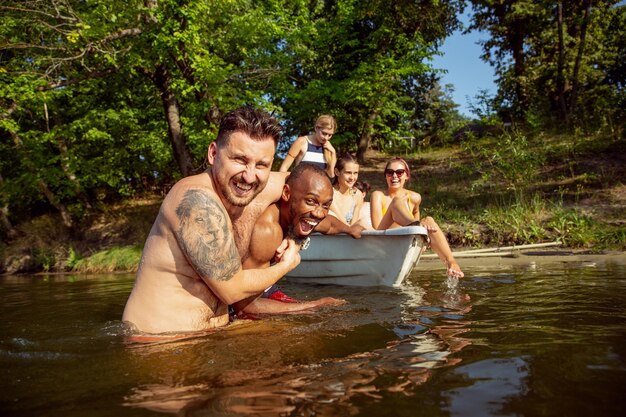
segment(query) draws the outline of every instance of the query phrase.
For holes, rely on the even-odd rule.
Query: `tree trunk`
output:
[[[359,138],[357,152],[356,156],[359,163],[362,164],[365,162],[365,154],[370,144],[372,136],[374,121],[378,116],[379,111],[375,110],[370,113],[364,125],[363,129]]]
[[[194,174],[193,159],[187,145],[180,117],[180,106],[174,93],[171,88],[171,77],[166,65],[162,64],[157,66],[154,74],[150,73],[142,69],[140,71],[147,75],[155,84],[160,94],[168,127],[168,137],[170,141],[175,159],[183,176],[188,176]],[[143,16],[144,21],[149,24],[156,24],[157,20],[152,11],[158,7],[158,0],[144,0],[144,5],[149,12]]]
[[[10,238],[16,237],[17,233],[15,229],[9,219],[9,207],[6,202],[0,209],[0,226],[4,231],[6,236]],[[0,174],[0,186],[4,183],[3,178]]]
[[[63,223],[70,231],[74,232],[74,225],[70,214],[65,205],[58,200],[52,191],[48,186],[46,182],[39,178],[37,182],[40,189],[50,203],[52,205],[58,210],[61,216]]]
[[[587,0],[585,3],[585,9],[583,21],[581,27],[580,39],[572,79],[572,93],[570,97],[570,112],[574,113],[576,109],[579,80],[579,72],[585,45],[587,28],[589,23],[592,5],[592,0]]]
[[[568,125],[568,112],[565,97],[564,74],[565,51],[564,48],[563,25],[562,1],[557,4],[557,18],[558,40],[558,52],[557,75],[556,82],[558,106],[559,106],[559,118],[564,121],[566,126]]]
[[[522,81],[525,75],[525,69],[524,40],[524,35],[526,32],[525,22],[520,20],[515,22],[513,25],[514,30],[509,34],[508,38],[514,61],[515,87],[515,92],[518,103],[520,114],[523,117],[529,107],[528,100],[525,87]]]
[[[194,174],[193,159],[187,145],[180,118],[179,104],[174,93],[171,89],[171,80],[169,72],[164,65],[159,65],[156,70],[154,81],[160,94],[168,127],[168,135],[173,151],[175,159],[183,176],[188,176]]]
[[[24,155],[24,163],[28,170],[33,176],[37,178],[37,184],[39,188],[45,196],[49,203],[59,211],[64,225],[72,232],[74,232],[74,224],[68,209],[63,203],[58,200],[46,182],[40,178],[36,168],[30,160],[27,155]],[[16,149],[20,152],[26,153],[22,140],[17,133],[10,131],[10,134],[13,140]]]
[[[69,162],[67,145],[62,137],[57,137],[57,143],[60,154],[60,158],[59,162],[67,180],[72,186],[75,194],[85,208],[90,209],[91,205],[87,197],[84,192],[82,187],[75,173],[71,168]]]
[[[91,205],[88,199],[84,193],[82,187],[69,163],[68,152],[67,146],[65,141],[60,135],[57,139],[57,146],[60,156],[60,164],[67,180],[72,186],[77,197],[86,208],[90,209]],[[47,105],[48,104],[44,103],[44,112],[46,123],[46,129],[47,133],[50,133],[49,117]],[[62,121],[56,119],[57,125],[61,125]]]

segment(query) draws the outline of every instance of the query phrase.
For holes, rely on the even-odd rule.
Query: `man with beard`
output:
[[[229,323],[228,306],[262,292],[299,264],[299,246],[289,239],[281,247],[281,256],[273,265],[259,269],[242,270],[241,259],[247,254],[251,232],[258,217],[271,204],[279,199],[286,174],[270,172],[281,129],[277,121],[264,111],[242,107],[226,115],[222,120],[216,140],[208,147],[208,161],[212,166],[203,173],[185,178],[176,183],[165,198],[145,244],[134,287],[127,302],[122,319],[134,332],[153,334],[202,332]]]
[[[248,254],[243,260],[243,269],[269,267],[272,261],[281,257],[280,248],[277,254],[275,248],[279,247],[284,238],[292,239],[299,244],[306,244],[312,231],[328,234],[346,233],[356,238],[360,238],[363,227],[359,225],[349,226],[332,216],[327,216],[333,200],[333,190],[331,182],[323,169],[312,164],[302,163],[296,166],[287,179],[282,192],[281,199],[267,208],[256,222],[251,238]],[[313,301],[301,302],[287,297],[289,302],[282,302],[284,296],[277,300],[251,297],[234,305],[236,312],[253,313],[280,313],[302,311],[326,305],[342,305],[344,301],[328,297]]]

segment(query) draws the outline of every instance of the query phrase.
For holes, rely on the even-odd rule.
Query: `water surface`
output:
[[[285,293],[304,299],[331,296],[347,299],[348,304],[307,315],[274,316],[257,321],[239,321],[212,334],[174,342],[145,344],[128,344],[119,320],[135,277],[131,275],[61,276],[0,276],[1,315],[0,328],[0,414],[15,416],[148,416],[169,413],[198,416],[548,416],[626,416],[626,401],[623,396],[626,373],[626,263],[623,258],[603,257],[591,260],[548,261],[508,264],[489,260],[464,267],[467,277],[457,283],[445,279],[442,265],[423,261],[401,288],[352,288],[333,286],[311,286],[282,282]]]

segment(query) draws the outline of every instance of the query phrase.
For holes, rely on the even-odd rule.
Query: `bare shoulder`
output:
[[[383,191],[379,190],[376,190],[372,192],[371,196],[371,200],[372,202],[377,201],[383,201],[381,200],[385,197],[385,193]]]
[[[354,196],[357,202],[359,203],[363,203],[365,200],[365,198],[362,192],[358,191]]]
[[[306,136],[299,136],[294,142],[292,146],[297,148],[298,149],[302,149],[306,147],[308,143],[308,136],[304,135]]]
[[[420,194],[414,191],[410,191],[410,200],[415,204],[420,204],[422,200],[422,198]]]
[[[263,204],[267,206],[268,205],[279,200],[282,194],[283,187],[289,172],[279,172],[271,171],[269,179],[267,185],[261,193],[256,200]]]
[[[229,280],[241,267],[240,258],[234,241],[232,227],[229,217],[219,197],[214,191],[208,175],[204,176],[200,175],[186,178],[178,182],[172,189],[166,198],[162,210],[163,214],[168,220],[181,250],[196,272],[204,279]]]
[[[244,268],[248,268],[266,266],[273,258],[276,250],[280,244],[283,238],[283,233],[279,223],[279,210],[277,204],[272,204],[265,210],[257,220],[253,229],[247,258],[244,263]]]
[[[168,193],[165,198],[161,210],[168,218],[173,215],[181,203],[183,199],[193,194],[197,196],[204,195],[208,198],[210,197],[216,199],[218,198],[217,194],[214,192],[211,181],[207,173],[186,177],[176,183]],[[189,190],[197,190],[192,193]]]
[[[276,186],[280,186],[280,187],[282,191],[282,186],[283,186],[289,173],[287,172],[280,172],[272,171],[269,178],[268,185],[272,184]]]

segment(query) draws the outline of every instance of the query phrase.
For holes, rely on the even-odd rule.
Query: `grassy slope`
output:
[[[539,136],[527,142],[517,136],[506,145],[501,138],[482,140],[480,151],[466,146],[453,146],[441,149],[427,149],[414,153],[401,152],[412,168],[411,188],[421,193],[424,200],[422,215],[432,215],[443,228],[454,248],[508,245],[562,240],[569,247],[599,250],[607,249],[626,250],[626,142],[583,138]],[[134,270],[141,248],[158,210],[162,196],[152,196],[112,206],[85,221],[81,239],[72,238],[52,216],[43,216],[18,226],[18,237],[2,245],[0,252],[2,272],[18,272],[42,270],[61,271],[72,268],[84,271]],[[361,179],[369,182],[373,189],[384,189],[385,182],[382,172],[388,156],[371,150],[366,156],[368,161],[361,167]],[[506,166],[506,157],[517,158],[512,166]]]
[[[506,138],[489,138],[476,141],[481,147],[458,146],[412,153],[401,154],[409,163],[412,170],[412,179],[408,186],[421,193],[423,200],[422,215],[432,215],[446,231],[453,246],[490,246],[533,243],[560,239],[572,247],[585,247],[597,250],[608,248],[622,250],[626,249],[626,142],[599,138],[541,135],[532,139],[513,135]],[[372,153],[361,170],[361,179],[368,181],[376,188],[386,187],[381,174],[388,156]]]

